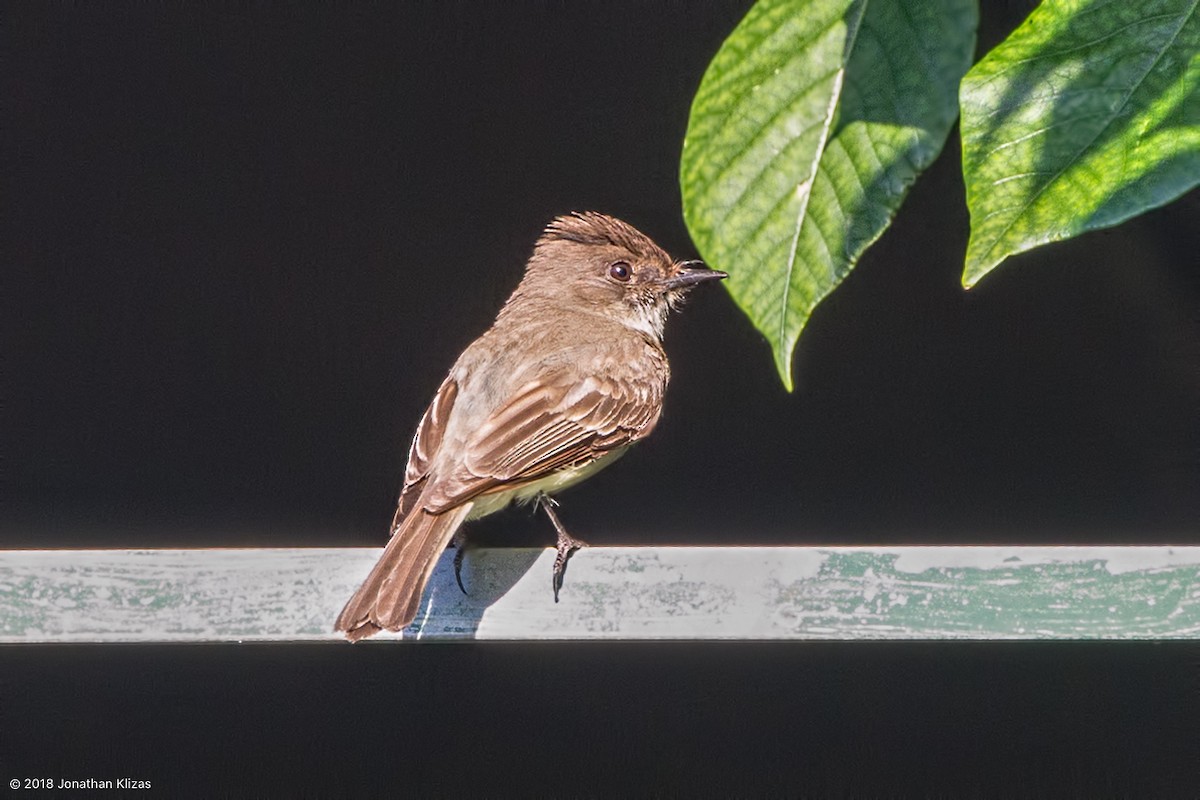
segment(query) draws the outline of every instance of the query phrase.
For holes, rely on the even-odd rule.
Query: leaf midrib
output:
[[[822,133],[806,179],[797,186],[808,184],[798,213],[788,257],[780,305],[776,344],[778,353],[787,350],[787,332],[788,308],[799,240],[805,220],[820,163],[823,156],[844,84],[846,64],[850,61],[869,1],[863,0],[857,17],[852,25],[848,23],[848,38],[844,48],[840,67],[834,79],[834,88],[826,111]],[[790,355],[787,364],[783,365],[787,387],[791,388]]]

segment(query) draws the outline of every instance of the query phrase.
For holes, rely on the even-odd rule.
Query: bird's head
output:
[[[578,212],[558,217],[549,224],[539,239],[519,291],[555,296],[578,307],[582,313],[598,313],[661,339],[666,318],[692,288],[699,283],[727,277],[726,273],[706,268],[701,261],[675,261],[648,237],[633,227],[615,218],[595,212]]]

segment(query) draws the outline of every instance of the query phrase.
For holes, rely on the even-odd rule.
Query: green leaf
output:
[[[680,168],[685,218],[700,252],[712,266],[731,273],[726,288],[774,348],[776,366],[787,389],[792,389],[791,363],[794,346],[815,305],[841,282],[864,251],[886,229],[915,177],[936,157],[957,114],[957,86],[973,55],[977,10],[974,0],[932,0],[915,4],[891,0],[760,0],[724,43],[707,70],[694,99]]]
[[[963,80],[961,95],[964,174],[972,227],[963,282],[968,288],[1008,256],[1089,230],[1110,226],[1171,200],[1200,182],[1200,0],[1047,0],[1005,41],[978,63]]]

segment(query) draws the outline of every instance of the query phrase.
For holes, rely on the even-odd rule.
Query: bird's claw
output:
[[[562,524],[553,509],[558,505],[557,501],[545,494],[540,494],[538,498],[538,503],[545,511],[555,528],[557,536],[556,543],[556,556],[553,567],[552,578],[552,585],[555,603],[559,602],[559,593],[563,585],[567,564],[576,550],[587,546],[586,542],[570,535]]]
[[[456,582],[461,592],[465,595],[469,594],[465,588],[461,574],[462,567],[469,547],[468,540],[462,533],[461,529],[456,534],[452,542],[456,550],[453,562],[454,571]]]
[[[559,602],[559,593],[564,581],[565,573],[568,562],[575,551],[588,545],[582,541],[560,531],[556,544],[556,556],[553,568],[552,581],[555,602]]]

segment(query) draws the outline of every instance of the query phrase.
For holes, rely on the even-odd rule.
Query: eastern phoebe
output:
[[[488,515],[516,501],[540,500],[559,534],[553,581],[556,597],[568,557],[581,543],[569,536],[554,513],[549,496],[593,474],[651,432],[659,418],[670,369],[661,343],[667,315],[696,283],[728,277],[697,262],[677,262],[640,231],[614,218],[590,212],[559,217],[549,224],[537,242],[522,281],[501,310],[494,324],[462,353],[425,412],[412,443],[390,541],[367,579],[341,612],[335,627],[353,642],[384,629],[401,630],[415,618],[423,590],[438,557],[464,521]]]

